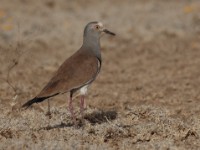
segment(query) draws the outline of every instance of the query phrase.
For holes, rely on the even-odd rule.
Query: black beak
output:
[[[107,34],[111,34],[109,35],[115,36],[116,34],[106,29],[105,29],[102,31],[106,33]]]

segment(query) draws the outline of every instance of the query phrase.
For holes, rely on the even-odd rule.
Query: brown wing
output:
[[[97,75],[99,71],[99,67],[98,66],[99,60],[93,55],[84,51],[80,51],[80,50],[77,52],[65,61],[60,67],[54,75],[53,77],[44,88],[38,95],[37,97],[45,97],[53,95],[58,93],[62,93],[67,92],[73,89],[78,88],[82,86],[88,82],[94,80]]]

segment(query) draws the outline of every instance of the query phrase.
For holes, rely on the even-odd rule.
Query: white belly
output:
[[[88,85],[83,86],[80,90],[80,94],[82,95],[86,95],[87,93],[87,91]]]

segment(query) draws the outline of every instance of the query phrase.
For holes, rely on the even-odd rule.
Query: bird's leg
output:
[[[84,95],[81,95],[80,98],[80,110],[82,121],[83,119],[83,117],[84,113],[83,115],[84,111]]]
[[[76,119],[74,113],[72,102],[72,95],[74,94],[70,93],[69,107],[69,112],[70,110],[71,116],[72,117],[74,124],[76,121]]]
[[[47,102],[48,100],[48,110],[46,115],[50,118],[48,119],[51,119],[51,115],[50,106],[50,100],[48,98]]]

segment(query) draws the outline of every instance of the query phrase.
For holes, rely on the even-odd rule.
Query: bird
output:
[[[97,21],[92,21],[87,24],[84,29],[83,37],[83,41],[82,45],[79,50],[74,53],[74,54],[64,61],[62,65],[58,69],[50,80],[37,96],[23,104],[22,107],[26,109],[35,103],[39,103],[45,100],[60,94],[70,93],[69,104],[68,108],[70,112],[72,119],[75,120],[74,112],[72,102],[72,100],[74,93],[79,92],[80,96],[80,112],[83,117],[85,95],[87,94],[88,88],[91,84],[95,80],[101,69],[102,62],[101,51],[100,39],[104,33],[109,34],[115,37],[116,34],[106,29],[102,23]]]

